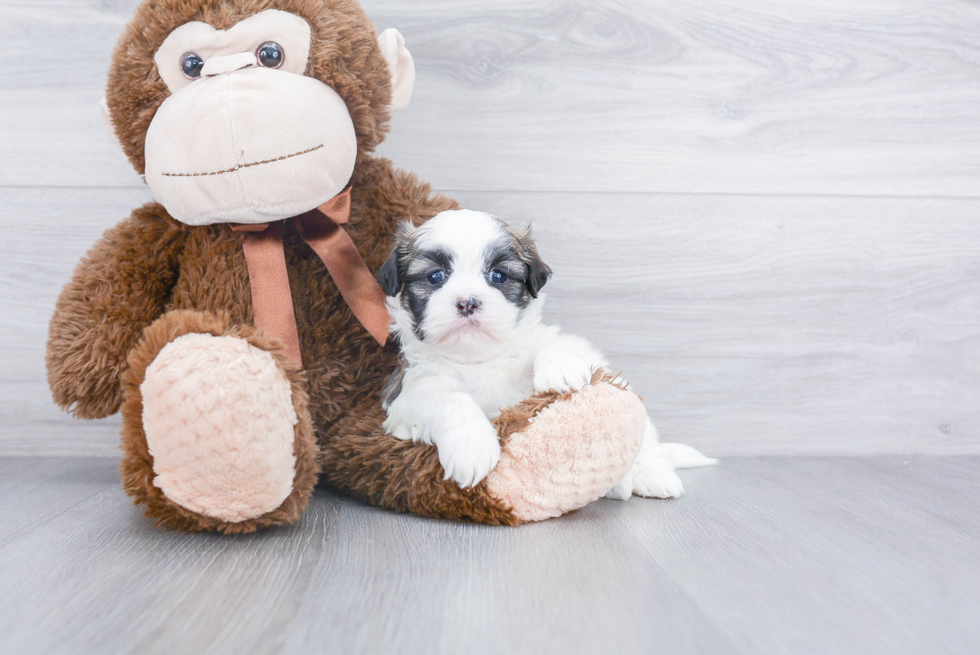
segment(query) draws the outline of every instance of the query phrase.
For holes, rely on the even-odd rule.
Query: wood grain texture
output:
[[[594,341],[629,378],[646,400],[665,440],[687,442],[712,454],[980,453],[980,259],[979,200],[615,194],[577,194],[456,192],[465,206],[490,211],[515,223],[532,222],[543,255],[556,271],[548,287],[547,318]],[[0,342],[0,453],[115,455],[118,441],[118,421],[84,423],[57,412],[44,381],[43,359],[46,325],[57,294],[79,257],[100,232],[148,197],[139,190],[0,189],[0,218],[31,215],[35,230],[16,230],[0,246],[0,329],[6,337]]]
[[[176,534],[154,529],[113,484],[0,546],[0,653],[289,653],[293,652],[554,653],[974,653],[980,646],[980,553],[977,549],[980,458],[898,458],[734,458],[715,468],[681,472],[689,494],[677,501],[601,501],[561,519],[509,529],[444,522],[391,514],[318,490],[303,521],[294,527],[238,538]],[[112,460],[70,461],[41,469],[15,492],[45,510],[55,489],[74,499],[72,467],[103,467],[106,477],[115,471]]]
[[[413,104],[393,120],[393,132],[382,152],[444,189],[602,191],[977,196],[980,172],[980,66],[980,5],[971,2],[904,0],[868,3],[817,0],[695,1],[607,0],[603,2],[438,0],[411,2],[364,0],[363,5],[378,27],[402,29],[420,71]],[[0,0],[0,54],[9,64],[0,71],[0,185],[139,186],[141,182],[103,134],[98,107],[111,48],[137,0]]]
[[[46,379],[44,358],[48,324],[58,295],[80,259],[105,230],[129,215],[132,210],[151,198],[145,189],[13,189],[0,187],[0,311],[0,451],[4,454],[117,455],[120,420],[116,417],[102,421],[80,421],[60,412],[53,403]]]
[[[110,462],[95,458],[70,459],[48,458],[18,458],[0,457],[0,547],[15,540],[87,500],[99,492],[110,487],[118,489],[118,474]]]
[[[444,188],[584,191],[977,196],[980,169],[980,74],[980,4],[957,2],[925,3],[914,0],[868,3],[815,0],[758,0],[748,4],[737,0],[657,1],[464,3],[446,0],[423,7],[393,2],[369,7],[378,25],[402,27],[421,71],[416,103],[394,120],[393,135],[383,152]]]

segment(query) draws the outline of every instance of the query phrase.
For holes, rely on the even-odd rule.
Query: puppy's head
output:
[[[525,315],[525,311],[550,277],[552,271],[540,258],[528,228],[516,230],[489,214],[467,210],[445,211],[417,228],[404,222],[396,232],[395,248],[377,276],[388,297],[395,330],[403,341],[413,338],[456,355],[478,355],[511,337]]]

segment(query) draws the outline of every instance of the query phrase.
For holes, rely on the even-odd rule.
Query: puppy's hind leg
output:
[[[641,448],[629,473],[611,490],[607,493],[605,497],[621,500],[628,500],[632,494],[646,497],[665,498],[679,497],[684,491],[682,482],[677,475],[669,458],[669,452],[662,449],[656,430],[648,416],[645,421],[645,431]]]
[[[658,498],[676,498],[684,493],[683,484],[668,460],[657,455],[647,456],[641,450],[633,469],[633,494],[640,496]]]
[[[626,501],[630,499],[633,494],[634,485],[632,468],[623,479],[614,487],[604,495],[607,498]]]

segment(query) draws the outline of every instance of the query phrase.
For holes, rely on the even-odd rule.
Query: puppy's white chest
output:
[[[473,398],[489,418],[494,418],[500,414],[501,409],[519,403],[532,392],[532,372],[527,363],[517,358],[505,358],[498,361],[460,367],[457,372],[460,377],[464,391]]]

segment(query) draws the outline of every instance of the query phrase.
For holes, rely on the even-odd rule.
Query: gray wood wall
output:
[[[950,0],[851,3],[844,0],[698,1],[363,1],[378,29],[397,27],[404,33],[419,67],[415,99],[395,120],[382,153],[470,207],[536,226],[542,252],[557,272],[549,291],[549,318],[601,345],[645,397],[665,439],[687,442],[715,455],[776,454],[980,453],[980,3]],[[57,293],[78,259],[102,232],[151,195],[103,133],[98,107],[112,46],[134,6],[134,0],[0,0],[0,393],[0,454],[115,454],[118,420],[84,423],[57,412],[44,381],[43,352],[47,322]]]

